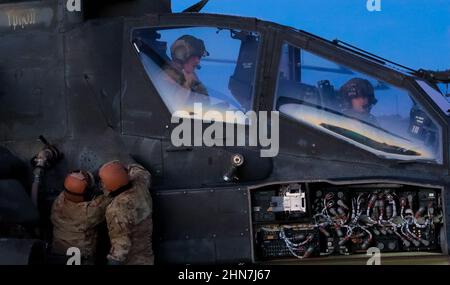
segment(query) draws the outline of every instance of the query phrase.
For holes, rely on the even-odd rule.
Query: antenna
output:
[[[203,8],[209,1],[210,0],[202,0],[197,3],[184,10],[182,13],[196,13],[200,12]]]

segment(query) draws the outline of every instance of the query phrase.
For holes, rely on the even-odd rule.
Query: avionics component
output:
[[[307,224],[294,224],[290,225],[270,225],[258,227],[256,233],[259,257],[266,259],[270,258],[295,256],[299,258],[305,258],[317,254],[319,251],[319,246],[318,231],[313,225]]]
[[[300,184],[287,184],[285,185],[271,187],[264,191],[257,191],[252,197],[252,211],[254,222],[262,222],[296,220],[300,219],[305,216],[307,210],[306,195]]]
[[[310,256],[345,255],[360,253],[365,255],[369,247],[377,247],[383,252],[428,251],[438,251],[440,247],[439,235],[443,224],[443,213],[441,195],[438,190],[400,185],[374,185],[329,187],[325,182],[306,186],[302,184],[290,184],[267,187],[253,193],[252,198],[256,251],[260,258],[294,257],[303,258]],[[311,240],[307,240],[308,234],[311,234]],[[303,193],[301,186],[308,191]],[[301,204],[296,206],[302,200]]]
[[[321,245],[321,251],[323,255],[349,255],[350,253],[350,249],[347,245],[343,244],[341,246],[340,242],[344,239],[341,236],[341,238],[334,236],[327,236],[329,237],[325,237],[325,244]],[[320,236],[323,237],[323,235]]]
[[[380,251],[385,252],[394,252],[399,250],[400,248],[399,241],[398,243],[398,238],[394,235],[390,234],[392,235],[381,235],[376,237],[375,239],[374,246],[380,249]]]
[[[292,193],[288,192],[283,196],[276,196],[271,198],[272,210],[274,212],[289,212],[293,211],[306,212],[305,193],[301,192],[297,193]]]
[[[345,245],[351,248],[352,253],[364,252],[371,246],[378,247],[382,252],[433,250],[437,248],[437,237],[435,229],[442,224],[442,210],[438,204],[438,199],[436,191],[432,190],[404,191],[396,189],[376,189],[364,191],[345,191],[341,189],[332,189],[327,191],[317,190],[313,207],[314,211],[313,216],[314,222],[322,234],[326,236],[327,241],[321,252],[330,253],[333,244]],[[335,237],[335,241],[331,243],[330,232]]]
[[[278,196],[272,197],[271,202],[271,210],[274,212],[306,212],[306,207],[305,192],[301,188],[300,184],[288,184],[290,185],[285,185],[280,188]]]
[[[272,196],[275,196],[275,190],[270,190],[268,191],[261,191],[254,193],[256,194],[252,196],[252,209],[253,219],[255,222],[274,221],[275,219],[275,214],[270,210]]]

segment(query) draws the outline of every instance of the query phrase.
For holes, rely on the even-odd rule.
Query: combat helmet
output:
[[[377,102],[377,99],[375,98],[374,89],[371,83],[367,79],[357,78],[353,78],[348,81],[340,88],[340,92],[343,97],[344,101],[344,106],[348,108],[351,106],[351,100],[354,98],[363,97],[367,97],[369,102],[370,108],[374,106]]]
[[[205,45],[203,41],[193,36],[189,35],[183,35],[174,42],[171,47],[171,54],[172,60],[177,61],[183,63],[187,61],[191,56],[197,56],[200,58],[207,56],[209,56],[209,53],[206,49]]]

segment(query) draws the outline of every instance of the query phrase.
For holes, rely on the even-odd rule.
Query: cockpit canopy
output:
[[[330,60],[286,41],[282,46],[279,64],[273,108],[287,118],[365,150],[383,158],[402,161],[419,161],[443,164],[442,135],[442,128],[422,106],[414,92]],[[203,112],[214,111],[221,115],[219,119],[227,122],[246,121],[245,112],[253,110],[256,71],[258,67],[258,56],[263,36],[257,32],[213,27],[162,27],[160,28],[140,28],[133,31],[132,42],[151,81],[171,114],[181,110],[189,117],[196,118],[194,103],[203,103]],[[199,39],[208,51],[207,55],[192,59],[191,66],[174,59],[174,43],[185,37]],[[242,116],[225,119],[224,112],[229,111],[241,111]],[[189,52],[190,47],[187,43],[186,50],[181,52]]]
[[[133,43],[138,51],[142,62],[148,74],[168,109],[172,114],[177,111],[184,110],[189,113],[193,112],[194,103],[203,103],[204,112],[211,110],[222,112],[229,110],[246,112],[252,109],[253,99],[253,91],[257,58],[260,40],[260,36],[256,33],[244,31],[199,27],[192,28],[158,29],[147,28],[134,30]],[[187,41],[184,46],[177,43],[188,36],[204,42],[208,55],[200,58],[192,73],[186,73],[188,63],[173,58],[173,52],[188,52],[193,48]],[[176,51],[173,50],[175,42],[177,42]]]
[[[340,65],[285,42],[283,46],[279,68],[278,83],[275,106],[282,114],[325,133],[346,141],[382,157],[399,160],[421,160],[442,163],[441,130],[424,109],[408,90],[389,84],[371,76],[356,71],[349,67]],[[357,84],[368,84],[370,91],[366,91]],[[350,84],[354,83],[354,89],[344,88]]]

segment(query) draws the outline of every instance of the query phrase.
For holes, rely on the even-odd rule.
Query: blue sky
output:
[[[439,70],[450,69],[450,0],[381,0],[381,12],[369,12],[366,7],[367,0],[211,0],[204,9],[204,12],[247,16],[276,22],[304,30],[313,33],[330,40],[337,38],[404,65],[414,68],[422,68]],[[178,12],[199,1],[197,0],[172,0],[172,7],[174,12]]]

